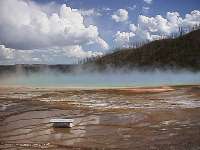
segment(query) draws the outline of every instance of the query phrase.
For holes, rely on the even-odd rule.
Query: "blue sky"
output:
[[[37,2],[42,3],[55,2],[61,4],[65,3],[69,6],[73,8],[80,9],[92,9],[94,8],[98,10],[101,10],[105,8],[110,8],[109,15],[104,12],[102,17],[93,17],[93,24],[97,25],[100,31],[102,37],[103,36],[111,45],[115,44],[111,41],[113,41],[112,36],[116,31],[120,29],[125,31],[128,30],[128,24],[125,24],[121,23],[117,24],[112,20],[110,16],[113,12],[118,10],[119,9],[125,9],[129,11],[129,22],[133,23],[137,23],[138,16],[142,14],[146,16],[153,16],[161,14],[159,15],[165,16],[167,12],[172,12],[176,11],[180,13],[181,16],[183,16],[188,13],[189,13],[193,10],[200,10],[200,1],[198,0],[154,0],[149,4],[142,0],[55,0],[57,1],[49,0],[34,0]],[[149,7],[149,8],[148,12],[144,12],[142,8],[144,7]],[[135,7],[135,9],[131,9],[130,7]],[[111,48],[116,46],[114,45],[115,46],[111,46]]]
[[[72,63],[84,58],[94,56],[101,55],[117,47],[128,47],[131,43],[145,41],[151,41],[166,37],[173,33],[177,32],[179,27],[190,28],[195,25],[200,23],[200,0],[0,0],[0,64],[15,63],[49,63],[53,64],[62,63]]]
[[[200,1],[198,0],[154,0],[149,4],[142,0],[55,0],[57,1],[49,0],[34,0],[39,3],[44,3],[55,2],[61,4],[66,3],[68,7],[69,6],[73,8],[80,9],[95,9],[100,10],[103,15],[101,16],[92,17],[92,24],[97,25],[102,37],[109,43],[111,49],[116,47],[114,42],[113,44],[113,36],[118,30],[127,31],[129,27],[127,23],[117,23],[112,20],[111,15],[111,14],[119,9],[125,9],[129,11],[129,18],[128,22],[131,23],[137,23],[138,16],[140,15],[151,16],[160,15],[165,16],[167,12],[173,12],[177,11],[180,15],[184,17],[185,14],[189,13],[194,10],[200,10]],[[101,10],[106,8],[110,8],[111,10],[107,12],[102,12]],[[147,7],[150,9],[146,12],[143,12],[143,7]],[[89,20],[86,16],[85,20]]]

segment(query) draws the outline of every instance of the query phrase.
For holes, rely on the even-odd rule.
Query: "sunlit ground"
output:
[[[170,149],[200,149],[200,86],[181,86],[177,87],[166,87],[123,89],[82,89],[46,88],[4,87],[0,88],[0,149],[90,149],[94,148],[99,149]],[[75,119],[73,128],[54,129],[48,121],[52,118],[71,118]]]

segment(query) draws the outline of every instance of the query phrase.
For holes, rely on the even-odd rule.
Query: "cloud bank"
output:
[[[101,52],[84,51],[81,46],[75,45],[77,46],[68,46],[60,48],[58,47],[50,48],[46,50],[42,50],[44,51],[38,49],[30,50],[18,50],[10,48],[5,47],[5,45],[0,45],[0,64],[20,64],[29,63],[33,64],[44,63],[49,63],[51,64],[60,63],[67,58],[67,60],[71,63],[73,63],[84,58],[89,57],[94,57],[103,55],[103,53]]]
[[[129,24],[129,32],[116,31],[114,42],[119,46],[122,47],[126,47],[130,46],[130,42],[134,42],[151,41],[167,37],[174,33],[178,32],[180,27],[187,28],[191,28],[196,25],[200,25],[200,11],[196,10],[192,11],[190,12],[192,13],[186,14],[184,18],[182,18],[178,12],[167,12],[165,17],[161,16],[162,15],[157,15],[154,17],[148,17],[143,15],[139,15],[137,23],[137,25],[133,24]]]
[[[8,52],[9,57],[11,52],[6,47],[16,51],[23,51],[27,50],[32,51],[41,49],[49,51],[49,49],[60,50],[59,53],[64,49],[70,51],[66,53],[68,53],[70,57],[74,55],[80,57],[84,56],[89,57],[93,52],[83,52],[82,46],[87,45],[94,44],[98,45],[102,49],[108,49],[108,44],[100,37],[97,26],[91,25],[88,26],[84,25],[84,18],[82,14],[77,9],[73,9],[69,7],[64,4],[58,7],[58,6],[48,4],[44,5],[40,5],[32,1],[16,0],[0,0],[0,42],[2,51],[1,54]],[[6,56],[5,58],[9,58],[5,54],[0,57]],[[79,47],[79,51],[77,51],[77,47]],[[98,52],[94,52],[95,56]]]

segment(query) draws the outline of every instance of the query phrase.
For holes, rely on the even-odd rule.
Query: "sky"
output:
[[[200,0],[0,0],[0,64],[6,65],[9,64],[64,64],[77,63],[78,61],[88,57],[100,56],[116,48],[123,47],[129,47],[132,43],[156,40],[170,36],[172,34],[177,33],[180,27],[187,29],[200,24]]]

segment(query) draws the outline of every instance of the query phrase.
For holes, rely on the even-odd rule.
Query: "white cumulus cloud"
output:
[[[87,16],[101,16],[103,15],[99,12],[97,11],[99,10],[95,10],[94,8],[90,9],[82,9],[78,11],[82,14],[80,15]]]
[[[153,0],[144,0],[145,3],[150,4],[151,4]]]
[[[171,35],[171,34],[179,32],[179,28],[181,27],[186,28],[191,28],[196,25],[200,25],[200,11],[196,10],[195,10],[190,13],[186,14],[184,18],[182,18],[178,12],[167,12],[165,17],[161,16],[162,15],[157,15],[154,17],[148,17],[143,15],[139,15],[138,19],[137,26],[134,24],[130,24],[129,28],[130,32],[124,32],[118,31],[116,32],[114,41],[117,45],[121,45],[123,48],[125,44],[126,47],[131,46],[126,43],[134,42],[138,42],[151,41],[159,39],[164,38]]]
[[[119,22],[123,22],[128,20],[128,11],[124,9],[119,9],[115,12],[113,12],[115,13],[111,16],[114,21]]]
[[[5,45],[0,45],[0,64],[17,64],[26,63],[30,64],[39,63],[59,63],[64,61],[67,63],[68,63],[70,59],[71,61],[72,62],[78,59],[83,59],[83,58],[99,56],[103,55],[103,53],[102,52],[84,51],[81,46],[77,45],[71,46],[61,47],[63,48],[58,47],[50,48],[47,50],[42,51],[37,49],[31,50],[18,50],[10,48],[6,48]]]
[[[128,47],[130,44],[130,39],[134,36],[136,35],[132,32],[123,32],[117,31],[117,32],[114,37],[115,37],[114,42],[115,42],[117,46],[124,47]]]
[[[58,46],[58,49],[69,47],[71,48],[65,49],[70,51],[69,55],[76,57],[81,56],[79,57],[93,55],[95,52],[86,52],[81,49],[77,50],[77,46],[81,47],[90,43],[97,45],[102,49],[108,49],[108,44],[100,37],[99,32],[97,26],[93,25],[84,25],[84,16],[91,15],[96,12],[92,9],[84,12],[70,7],[66,6],[66,4],[60,5],[53,3],[43,4],[39,4],[35,2],[31,1],[23,0],[0,0],[0,44],[5,46],[0,48],[5,50],[0,53],[1,57],[7,58],[4,53],[10,54],[9,53],[10,50],[19,51],[24,54],[27,50],[27,53],[35,55],[35,52],[31,53],[29,52],[38,50],[37,52],[40,53],[44,53],[39,50],[46,50],[45,54],[49,52],[49,49],[53,49]],[[70,54],[74,51],[74,55]]]
[[[182,22],[183,26],[192,26],[199,25],[200,23],[200,11],[199,10],[195,10],[193,11],[189,14],[186,14],[184,20]]]
[[[80,45],[85,44],[91,41],[98,41],[99,35],[98,29],[96,26],[90,25],[87,28],[84,24],[84,19],[79,11],[66,6],[65,4],[61,5],[59,12],[49,14],[43,10],[40,6],[32,2],[27,1],[15,0],[0,0],[0,21],[1,19],[0,28],[0,39],[1,43],[13,48],[24,49],[32,49],[36,48],[57,46]],[[96,43],[101,45],[102,47],[101,43]]]
[[[131,24],[130,23],[129,28],[132,32],[134,32],[138,29],[137,28],[135,24]]]
[[[7,48],[3,45],[0,45],[0,60],[9,60],[14,58],[14,49]]]

